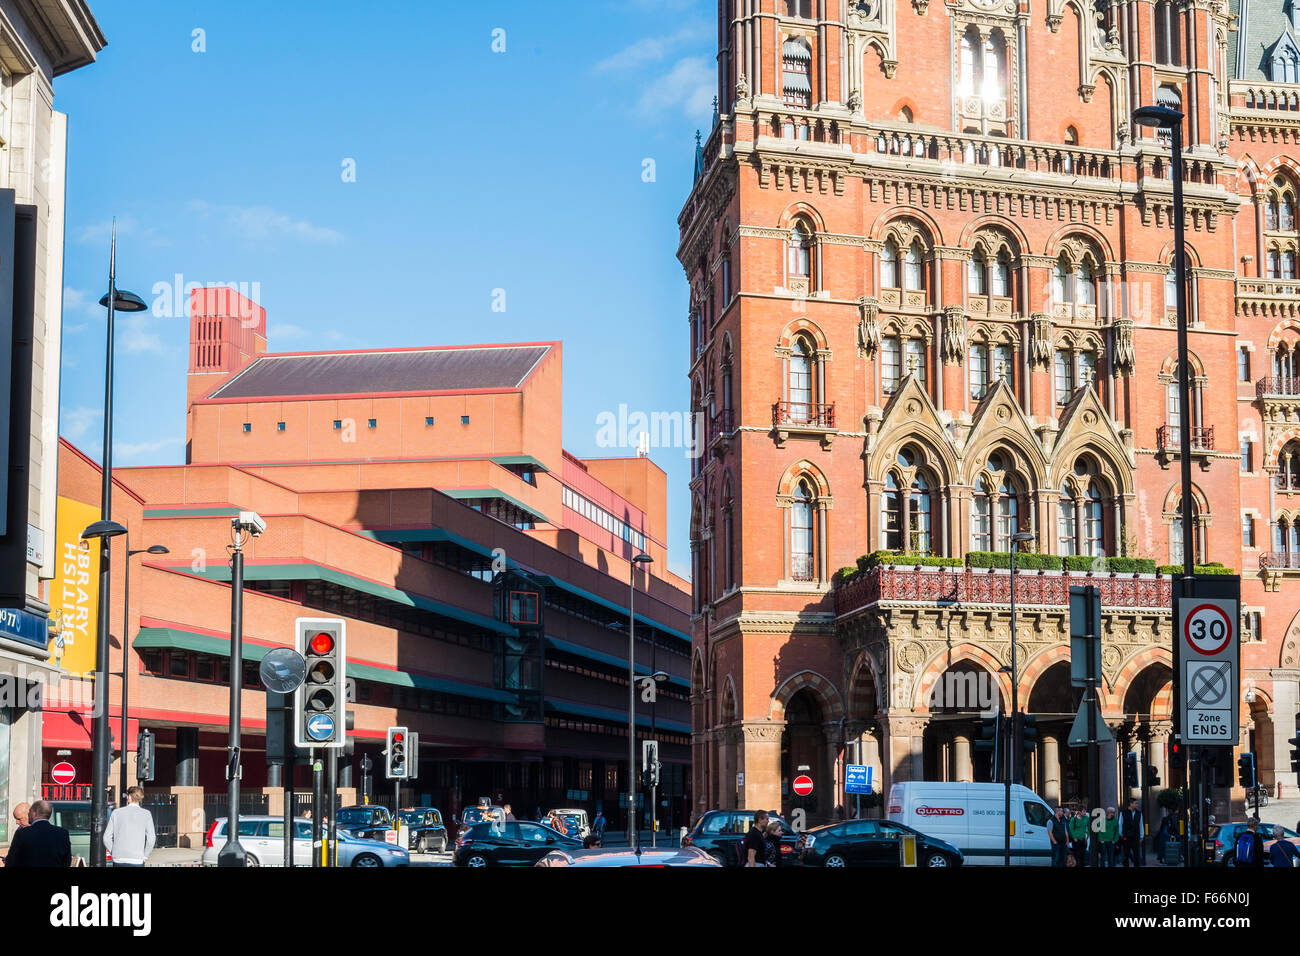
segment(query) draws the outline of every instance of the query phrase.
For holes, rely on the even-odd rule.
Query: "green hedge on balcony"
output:
[[[1218,562],[1212,562],[1208,564],[1194,566],[1194,573],[1200,575],[1232,575],[1238,573],[1235,569],[1227,567]],[[1162,574],[1169,575],[1181,575],[1184,569],[1182,565],[1160,565],[1157,570]]]
[[[1062,556],[1031,553],[1017,553],[1016,564],[1018,570],[1062,570]],[[1010,554],[1003,552],[973,551],[966,554],[966,563],[972,568],[987,568],[1010,569]]]
[[[886,550],[879,550],[859,557],[857,561],[857,571],[865,572],[879,566],[894,565],[902,567],[927,566],[960,567],[964,564],[962,559],[937,556],[900,553]]]

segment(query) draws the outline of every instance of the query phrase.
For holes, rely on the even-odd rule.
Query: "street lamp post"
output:
[[[659,764],[657,743],[656,724],[658,686],[669,679],[669,675],[665,672],[654,670],[654,647],[652,644],[652,675],[648,679],[655,688],[651,710],[650,739],[656,741],[655,762]],[[658,786],[657,773],[652,774],[651,793],[651,848],[657,847],[657,804]]]
[[[110,602],[111,560],[109,537],[125,532],[124,527],[120,532],[100,533],[100,576],[98,597],[95,682],[96,714],[93,734],[91,816],[91,864],[102,867],[105,863],[103,837],[107,822],[107,798],[109,751],[111,747],[107,690],[109,667],[108,643]],[[112,515],[112,435],[113,413],[114,325],[115,311],[138,312],[149,308],[138,295],[115,288],[115,228],[114,224],[110,250],[109,289],[99,304],[107,308],[104,417],[102,457],[101,510],[101,523],[110,523]]]
[[[1010,574],[1010,608],[1011,654],[1010,667],[1011,691],[1011,719],[1006,735],[1006,771],[1004,775],[1004,866],[1009,867],[1011,863],[1011,789],[1013,781],[1019,782],[1023,761],[1017,730],[1019,719],[1018,692],[1017,629],[1016,586],[1016,555],[1018,544],[1035,540],[1032,532],[1017,532],[1011,535],[1009,546]]]
[[[128,693],[129,681],[128,661],[129,651],[129,600],[130,558],[136,555],[145,553],[159,555],[169,553],[169,549],[161,545],[152,545],[145,549],[131,550],[128,531],[124,538],[126,547],[124,566],[124,601],[122,639],[121,697],[120,733],[119,794],[118,792],[119,805],[126,806],[127,774]]]
[[[1195,557],[1191,452],[1190,362],[1189,357],[1187,293],[1183,184],[1182,133],[1183,113],[1170,107],[1155,105],[1138,108],[1132,114],[1134,125],[1169,130],[1171,141],[1173,186],[1172,193],[1173,209],[1178,361],[1181,524],[1183,562],[1182,595],[1185,599],[1193,597]],[[1182,693],[1181,670],[1181,643],[1175,634],[1172,640],[1173,659],[1174,729],[1175,739],[1181,735],[1180,717]],[[1188,849],[1201,844],[1189,838],[1199,835],[1201,776],[1196,772],[1196,780],[1187,779],[1188,791],[1196,797],[1197,816],[1191,822],[1199,834],[1188,833]],[[1189,778],[1198,765],[1189,759]],[[1188,801],[1184,801],[1180,816],[1186,812]],[[1184,855],[1190,865],[1191,861],[1189,852]]]
[[[628,832],[629,848],[636,849],[635,799],[637,788],[636,784],[635,729],[635,697],[636,693],[634,632],[635,628],[634,602],[635,594],[635,576],[638,565],[649,565],[654,561],[649,555],[642,553],[632,558],[630,566],[629,617],[629,701],[628,724],[629,749],[628,776]]]

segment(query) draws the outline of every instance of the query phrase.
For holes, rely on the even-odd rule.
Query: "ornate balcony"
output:
[[[723,408],[714,415],[710,423],[709,434],[709,447],[715,455],[720,456],[728,451],[731,439],[736,429],[734,409]]]
[[[1257,398],[1262,399],[1279,398],[1283,399],[1292,398],[1300,398],[1300,378],[1289,376],[1268,376],[1257,380],[1256,389]]]
[[[778,447],[782,447],[792,434],[810,435],[819,438],[823,447],[829,449],[836,431],[835,424],[835,405],[799,402],[779,401],[773,404],[773,425]]]
[[[908,568],[897,566],[880,566],[834,591],[836,617],[843,617],[880,602],[931,602],[937,605],[970,604],[1002,605],[1010,603],[1010,570],[933,567]],[[1172,580],[1168,577],[1111,573],[1103,574],[1019,570],[1016,576],[1016,605],[1024,607],[1069,607],[1069,587],[1091,585],[1099,588],[1102,608],[1142,608],[1167,609],[1172,607]]]
[[[1193,459],[1197,460],[1203,470],[1208,469],[1215,446],[1213,426],[1193,425],[1191,429],[1191,446],[1190,453]],[[1176,425],[1165,424],[1157,430],[1157,458],[1163,468],[1168,468],[1171,462],[1178,460],[1180,449],[1180,428]]]
[[[1238,278],[1235,284],[1236,314],[1270,318],[1292,317],[1300,314],[1300,280],[1288,279]]]

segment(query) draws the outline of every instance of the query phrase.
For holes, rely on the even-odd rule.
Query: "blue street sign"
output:
[[[312,739],[318,741],[327,741],[333,736],[335,728],[335,721],[329,714],[316,714],[309,718],[306,725],[307,734]]]
[[[846,765],[845,790],[846,794],[872,794],[872,767],[859,765]]]
[[[19,642],[45,650],[49,645],[48,618],[15,608],[0,608],[0,638]]]

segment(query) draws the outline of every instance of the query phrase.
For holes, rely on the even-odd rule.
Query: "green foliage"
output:
[[[1097,558],[1087,555],[1068,555],[1063,558],[1064,570],[1086,572],[1100,569],[1096,566],[1100,563],[1100,568],[1105,568],[1105,561],[1098,562]]]
[[[1232,575],[1237,573],[1235,569],[1229,568],[1217,562],[1194,566],[1194,574],[1213,575]],[[1161,565],[1156,569],[1159,573],[1172,576],[1182,574],[1184,568],[1180,565]]]
[[[909,554],[884,550],[879,550],[857,558],[857,569],[864,572],[880,566],[893,565],[902,567],[929,566],[960,567],[963,563],[962,559],[938,556]]]
[[[1178,811],[1182,802],[1182,790],[1174,788],[1161,789],[1157,796],[1157,802],[1158,806],[1172,813]]]
[[[841,586],[846,583],[858,573],[858,568],[855,566],[846,566],[837,570],[833,577],[833,586]]]
[[[1126,557],[1110,557],[1106,559],[1108,570],[1118,573],[1155,573],[1156,569],[1155,559]]]
[[[1017,570],[1053,570],[1058,571],[1062,569],[1062,557],[1055,555],[1028,553],[1018,553],[1016,557]],[[1010,555],[1003,552],[974,551],[966,553],[966,564],[972,568],[989,568],[1010,569]]]

